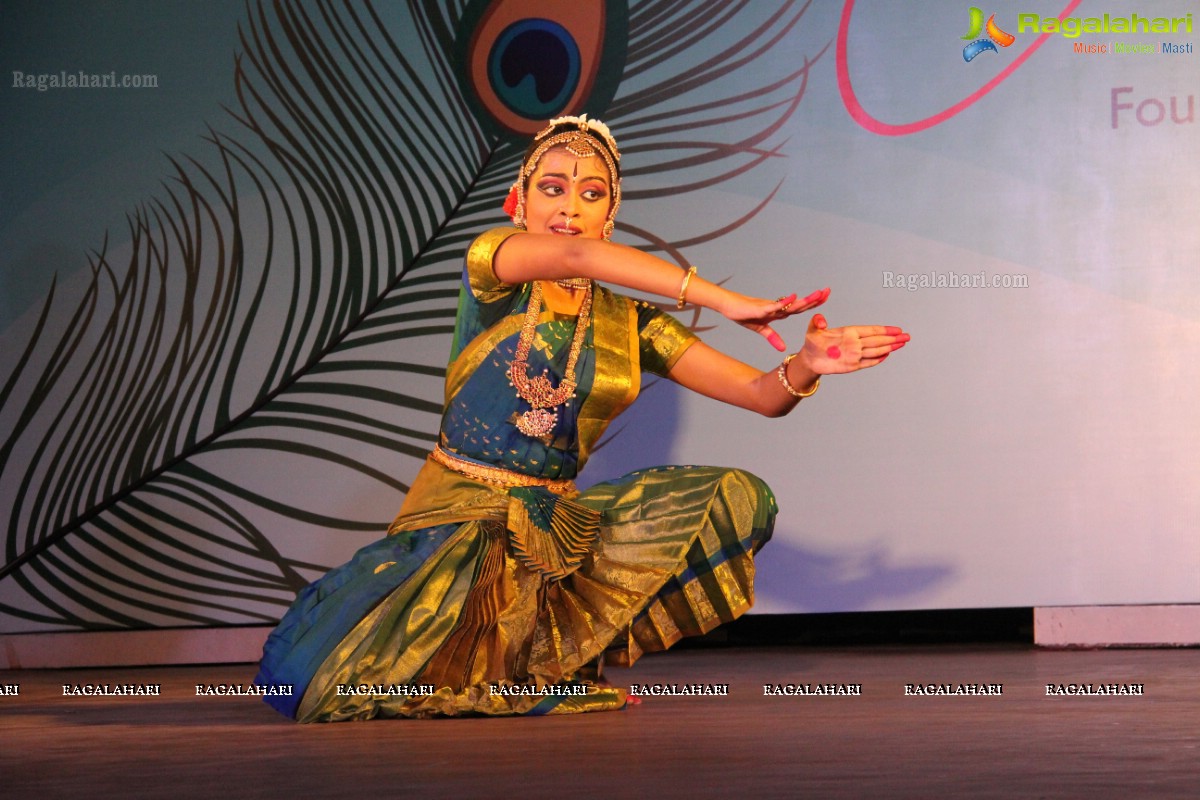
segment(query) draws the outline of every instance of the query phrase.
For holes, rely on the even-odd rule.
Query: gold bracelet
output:
[[[697,271],[697,267],[693,265],[689,267],[682,281],[676,305],[677,309],[682,310],[686,304],[686,292],[690,281],[692,277]]]
[[[793,353],[785,358],[783,362],[777,370],[777,375],[781,384],[789,394],[801,400],[812,396],[818,389],[820,385],[820,376],[818,376],[812,387],[806,392],[799,392],[791,385],[787,377],[787,366],[799,353]]]

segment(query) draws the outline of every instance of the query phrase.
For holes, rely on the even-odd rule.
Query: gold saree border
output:
[[[636,400],[640,388],[639,337],[636,313],[633,302],[599,286],[597,296],[593,302],[593,345],[595,352],[595,368],[592,388],[580,410],[577,423],[579,431],[578,470],[582,470],[589,458],[592,447],[601,437],[611,421]]]

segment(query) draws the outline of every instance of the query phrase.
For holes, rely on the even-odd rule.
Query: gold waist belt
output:
[[[557,494],[577,493],[575,481],[567,479],[550,479],[527,475],[503,468],[479,464],[459,457],[436,445],[431,454],[432,459],[455,472],[476,480],[508,488],[523,486],[542,486]]]

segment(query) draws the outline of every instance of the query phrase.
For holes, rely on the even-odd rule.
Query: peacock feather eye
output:
[[[521,19],[502,31],[489,53],[486,66],[488,86],[495,92],[497,99],[511,111],[523,117],[552,117],[572,97],[579,85],[580,69],[580,54],[577,44],[566,29],[553,21],[541,19]]]
[[[628,40],[628,11],[626,3],[600,0],[575,0],[569,3],[533,3],[528,0],[473,0],[463,14],[455,44],[465,69],[459,72],[465,94],[487,126],[521,136],[530,136],[541,129],[548,118],[569,114],[602,115],[616,93],[623,70]]]

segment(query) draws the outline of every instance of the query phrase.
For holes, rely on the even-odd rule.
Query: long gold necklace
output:
[[[575,396],[576,384],[575,368],[589,326],[592,301],[592,286],[589,282],[580,306],[565,372],[562,380],[556,388],[551,385],[547,369],[543,369],[542,374],[532,378],[528,376],[528,357],[535,334],[542,304],[542,291],[539,283],[534,280],[527,310],[523,322],[515,355],[509,369],[510,384],[515,388],[518,397],[533,407],[519,416],[515,425],[522,434],[535,438],[544,438],[554,429],[558,418],[556,407],[566,403]]]

